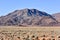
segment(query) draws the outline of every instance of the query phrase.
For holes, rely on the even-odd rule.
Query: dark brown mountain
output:
[[[13,12],[12,12],[5,16],[0,17],[0,25],[20,25],[18,26],[25,25],[35,25],[46,26],[50,26],[54,25],[58,23],[55,18],[54,18],[49,14],[48,14],[45,12],[40,11],[36,9],[24,9],[20,10],[16,10]]]

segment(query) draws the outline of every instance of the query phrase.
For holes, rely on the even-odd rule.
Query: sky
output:
[[[3,16],[8,14],[9,13],[13,12],[15,10],[19,10],[27,8],[31,9],[35,8],[33,9],[37,9],[41,11],[47,12],[48,14],[52,14],[60,12],[60,0],[0,0],[0,16]]]

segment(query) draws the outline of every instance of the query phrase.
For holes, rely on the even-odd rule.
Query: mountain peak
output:
[[[22,14],[26,14],[28,16],[48,16],[50,15],[45,12],[40,11],[36,9],[30,9],[26,8],[21,10],[16,10],[8,14],[9,15],[13,14],[11,15],[17,14],[15,15]]]
[[[36,9],[30,9],[26,8],[19,11],[23,11],[22,12],[27,14],[27,16],[48,16],[50,15],[45,12],[41,11],[40,11]],[[16,12],[16,11],[15,10],[15,12]]]
[[[56,23],[57,21],[49,14],[45,12],[40,11],[36,9],[31,9],[25,8],[27,9],[17,10],[16,10],[3,17],[0,18],[0,25],[41,25],[39,26],[44,25],[44,26],[47,25],[51,25],[49,24],[54,25],[50,23]]]

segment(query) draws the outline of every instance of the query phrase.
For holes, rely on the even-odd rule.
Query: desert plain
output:
[[[32,26],[30,27],[31,26],[27,27],[21,27],[17,26],[19,27],[15,26],[7,26],[3,27],[5,26],[2,27],[1,25],[0,30],[0,40],[60,40],[60,27],[47,27],[49,26],[43,27]]]

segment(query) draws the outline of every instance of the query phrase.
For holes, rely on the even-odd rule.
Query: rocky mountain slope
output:
[[[52,15],[54,16],[53,17],[59,22],[60,22],[60,13],[56,13]]]
[[[58,24],[58,22],[54,17],[49,14],[45,12],[40,11],[36,9],[23,9],[21,10],[16,10],[13,12],[12,12],[5,16],[0,17],[0,25],[10,25],[8,26],[15,25],[19,25],[17,26],[26,25],[33,25],[46,26],[52,26]]]
[[[52,15],[58,22],[58,24],[56,25],[60,26],[60,13],[56,13]]]

